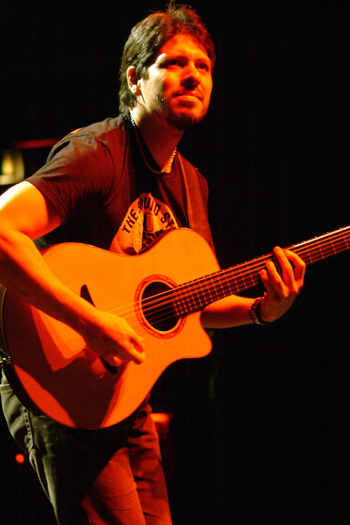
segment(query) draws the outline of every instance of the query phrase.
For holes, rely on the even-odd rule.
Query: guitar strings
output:
[[[206,278],[201,278],[201,279],[180,285],[176,290],[172,289],[152,297],[150,299],[147,303],[148,308],[145,308],[144,311],[152,311],[152,307],[156,314],[159,314],[160,312],[167,313],[169,311],[170,315],[170,317],[174,317],[174,311],[172,307],[174,296],[174,290],[176,293],[176,301],[187,300],[190,298],[191,286],[190,288],[191,283],[195,283],[197,289],[198,287],[198,282]],[[229,286],[222,286],[222,289],[229,292],[229,293],[233,293],[233,290],[231,289],[232,283],[237,283],[237,278],[232,277],[227,281]],[[266,260],[271,259],[271,255],[266,255],[268,256],[263,256],[255,260],[264,263],[261,267],[260,264],[255,264],[255,269],[263,268]],[[211,292],[210,286],[206,286],[206,294],[209,296]],[[162,303],[159,299],[161,295],[165,296],[166,300]],[[160,320],[168,318],[166,317],[160,317],[159,315],[153,320]],[[190,301],[189,304],[191,311],[194,311],[193,305]],[[217,286],[215,281],[213,278],[211,287]],[[178,289],[182,288],[185,293],[181,295],[178,290]],[[203,304],[198,305],[198,309],[202,309]],[[165,305],[169,307],[167,310],[161,307]],[[329,250],[329,255],[331,255],[334,250]],[[244,283],[245,279],[243,275],[243,279],[239,280]],[[320,250],[314,249],[315,252],[319,252]],[[152,321],[149,316],[147,320]],[[305,250],[300,250],[300,254],[303,251],[305,252]],[[306,253],[310,253],[309,248]],[[153,308],[154,304],[157,308],[155,309]],[[341,248],[345,249],[342,244]],[[251,274],[251,270],[249,270],[249,274]],[[212,296],[210,301],[212,303]],[[171,306],[170,311],[169,306]],[[248,285],[251,286],[251,283]],[[220,274],[223,272],[219,272]],[[339,245],[338,248],[339,251]]]
[[[235,284],[240,284],[240,290],[241,292],[243,286],[239,283],[243,283],[246,288],[252,286],[252,282],[249,282],[249,286],[246,286],[245,281],[246,281],[244,273],[242,278],[238,281],[234,274],[232,279],[232,276],[228,281],[227,279],[228,285],[229,286],[224,285],[220,287],[225,291],[225,296],[226,294],[227,296],[226,291],[230,293],[234,293],[234,290],[232,288],[232,283]],[[262,269],[264,267],[266,260],[267,260],[272,257],[270,256],[263,256],[256,260],[257,261],[265,263],[263,265],[257,264],[255,265],[255,269],[258,270]],[[319,259],[332,254],[334,251],[332,248],[330,251],[329,249],[327,254],[324,252],[320,258],[319,256]],[[335,253],[339,253],[339,248],[341,250],[346,249],[346,246],[342,244],[340,246],[338,242],[338,246],[334,246],[336,247],[338,251]],[[302,251],[303,252],[310,254],[310,250],[309,249],[305,251],[305,248],[304,250],[300,250],[300,254],[303,255]],[[207,295],[210,296],[211,292],[210,286],[208,286],[207,289]],[[192,311],[194,311],[193,304],[189,303],[190,309]],[[214,291],[216,291],[217,286],[214,279],[213,281],[213,285],[215,285]],[[203,304],[199,304],[197,309],[201,309],[203,306]],[[251,272],[250,268],[248,273],[251,280],[252,276],[251,277]],[[185,291],[186,292],[191,291],[189,286]],[[159,300],[157,300],[158,310],[159,312]],[[316,249],[312,250],[317,253],[320,251]],[[210,302],[213,302],[213,297],[211,296]],[[188,293],[187,296],[185,294],[185,299],[188,299]],[[173,311],[172,313],[172,317],[174,315]],[[256,283],[257,285],[258,280],[258,278]],[[235,273],[237,274],[237,270]]]
[[[252,273],[259,271],[265,266],[266,261],[273,258],[272,254],[268,254],[255,259],[250,263],[244,263],[237,267],[229,268],[226,270],[217,272],[209,276],[205,276],[181,285],[174,289],[171,289],[156,295],[143,302],[148,304],[144,311],[153,311],[158,314],[159,311],[164,305],[172,307],[175,295],[178,302],[184,299],[189,299],[191,292],[191,284],[195,285],[194,289],[201,285],[201,282],[205,283],[208,279],[212,281],[211,286],[205,285],[207,295],[211,293],[211,289],[214,289],[222,279],[215,279],[216,274],[220,274],[220,278],[223,273],[229,272],[234,268],[233,274],[227,281],[229,286],[224,288],[229,292],[235,293],[231,288],[232,284],[239,283],[243,283],[243,287],[250,287],[253,285],[246,286],[245,282],[247,275],[252,281]],[[316,247],[311,250],[308,248],[303,248],[303,243],[293,248],[301,248],[298,255],[309,254],[313,251],[318,254],[321,243]],[[329,249],[327,255],[322,255],[320,258],[330,255],[334,252],[334,249]],[[340,245],[338,241],[338,251],[346,248],[343,243]],[[242,267],[249,265],[247,273],[242,273]],[[134,312],[134,305],[131,304],[129,311]],[[174,317],[174,312],[172,308],[170,317]],[[322,243],[325,245],[329,244],[329,240]],[[238,281],[236,275],[241,273]],[[122,314],[122,308],[117,312]],[[258,275],[255,276],[258,283]],[[305,244],[311,242],[307,240]],[[160,298],[164,298],[162,303]],[[156,309],[152,308],[156,305]],[[127,314],[128,310],[124,312]]]
[[[251,287],[259,282],[259,271],[264,268],[267,260],[271,260],[271,256],[264,256],[257,260],[255,266],[250,266],[246,273],[242,273],[241,269],[231,276],[226,277],[226,283],[221,281],[225,280],[221,275],[219,279],[212,278],[212,282],[207,286],[203,296],[210,301],[206,301],[200,298],[200,292],[197,293],[197,298],[193,296],[193,292],[189,283],[184,287],[180,285],[173,294],[174,290],[169,290],[167,294],[166,300],[160,301],[158,296],[153,296],[154,302],[147,302],[143,310],[145,313],[149,312],[153,309],[155,317],[147,316],[148,322],[165,320],[169,317],[175,317],[173,306],[174,299],[171,295],[175,295],[175,302],[183,302],[186,314],[186,309],[192,311],[201,310],[206,304],[235,292],[238,288],[241,291]],[[218,295],[218,283],[224,295]],[[195,291],[200,283],[195,280]],[[237,280],[237,274],[240,272],[239,278]],[[334,251],[330,250],[329,255]],[[257,275],[252,275],[255,271]],[[166,310],[163,306],[167,306]],[[248,284],[247,277],[249,278]]]
[[[207,304],[216,300],[218,284],[225,295],[246,289],[259,283],[259,273],[265,266],[267,261],[276,259],[271,253],[233,267],[181,284],[174,288],[169,289],[142,301],[143,306],[142,310],[147,316],[148,323],[159,322],[176,317],[183,317],[177,314],[173,304],[185,303],[184,315],[188,309],[192,312],[196,309],[200,310]],[[350,247],[350,235],[345,233],[350,227],[346,227],[339,230],[330,235],[326,234],[319,238],[311,239],[297,245],[292,245],[286,249],[292,249],[302,258],[309,258],[312,254],[319,257],[308,262],[314,262],[344,250]],[[111,311],[126,318],[130,314],[134,314],[136,302]],[[198,306],[193,296],[194,292],[199,300]],[[310,248],[311,243],[317,243]],[[202,286],[203,290],[196,291]],[[201,297],[209,299],[203,301]],[[218,298],[224,297],[221,294]],[[186,308],[186,301],[189,306]],[[154,317],[150,316],[153,312]]]

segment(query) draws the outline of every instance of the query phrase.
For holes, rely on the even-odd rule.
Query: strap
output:
[[[208,217],[207,201],[203,193],[203,189],[200,184],[199,179],[199,171],[179,153],[178,153],[186,194],[187,213],[189,221],[190,228],[200,234],[209,243],[215,253]]]

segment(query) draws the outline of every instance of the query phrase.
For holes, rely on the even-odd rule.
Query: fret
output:
[[[214,273],[177,286],[172,292],[174,298],[172,300],[173,308],[177,316],[181,317],[193,312],[202,310],[205,306],[230,295],[241,292],[257,285],[260,281],[259,272],[265,267],[268,260],[272,260],[276,263],[274,254],[270,253],[224,270],[219,271]],[[350,248],[350,226],[348,226],[289,247],[287,248],[298,254],[307,265],[337,254]]]
[[[294,251],[308,264],[313,263],[326,258],[332,255],[335,255],[347,249],[350,249],[350,226],[349,226],[315,238],[296,245],[292,245],[289,249]]]

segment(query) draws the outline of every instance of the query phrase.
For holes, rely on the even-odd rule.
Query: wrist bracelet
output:
[[[260,306],[262,301],[265,297],[257,297],[252,303],[249,308],[249,314],[253,322],[259,325],[266,325],[271,324],[271,322],[265,321],[261,318],[260,310]]]

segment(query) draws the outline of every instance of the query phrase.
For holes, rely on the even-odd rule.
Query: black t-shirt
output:
[[[208,193],[206,179],[178,153],[175,158],[171,173],[158,175],[150,171],[146,166],[142,158],[130,123],[120,115],[72,132],[59,142],[51,151],[46,164],[36,173],[27,180],[38,188],[56,209],[63,222],[61,226],[45,237],[45,245],[61,242],[81,242],[129,254],[138,253],[147,248],[161,232],[177,227],[191,227],[203,235],[213,247],[207,216],[207,203]]]

